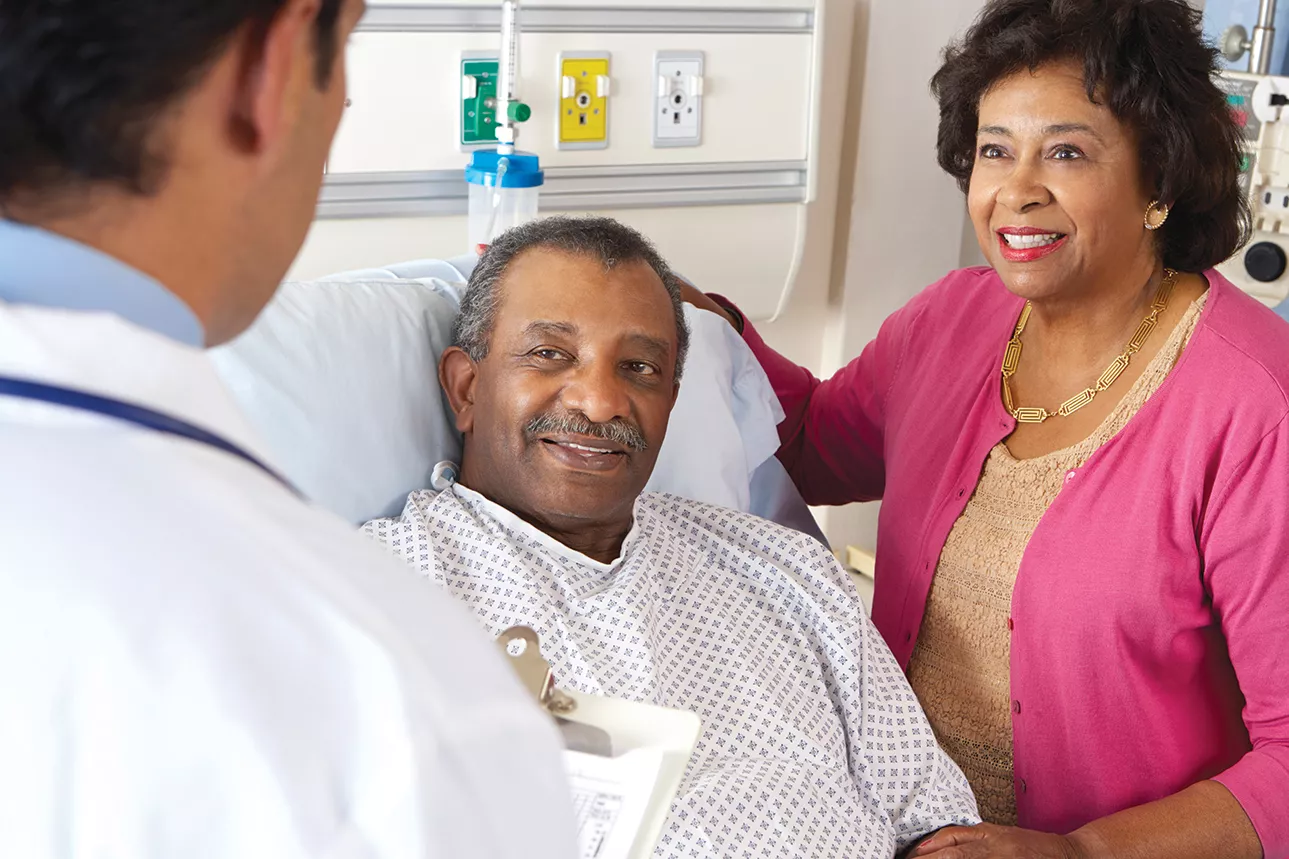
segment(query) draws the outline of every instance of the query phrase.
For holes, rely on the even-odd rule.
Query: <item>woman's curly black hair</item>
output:
[[[950,45],[931,85],[941,111],[937,146],[939,163],[966,192],[974,163],[980,99],[992,85],[1014,72],[1068,59],[1082,64],[1087,94],[1135,132],[1139,144],[1142,176],[1156,198],[1172,206],[1171,215],[1159,234],[1159,247],[1165,266],[1196,273],[1226,260],[1249,239],[1251,212],[1238,184],[1243,133],[1234,120],[1223,93],[1213,82],[1217,53],[1201,38],[1201,15],[1183,0],[992,0],[962,39]]]

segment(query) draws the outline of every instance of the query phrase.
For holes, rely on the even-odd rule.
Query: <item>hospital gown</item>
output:
[[[978,823],[974,799],[963,775],[940,748],[901,670],[867,617],[845,572],[817,540],[747,514],[662,494],[646,493],[635,502],[635,520],[617,561],[606,565],[577,553],[473,491],[459,485],[441,493],[413,492],[400,518],[371,521],[364,529],[469,606],[494,636],[516,623],[534,627],[561,687],[695,711],[704,728],[655,853],[661,857],[890,857],[930,831],[947,825]]]

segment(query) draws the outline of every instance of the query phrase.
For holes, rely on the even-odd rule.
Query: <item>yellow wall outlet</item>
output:
[[[558,64],[559,82],[559,120],[557,124],[557,148],[562,149],[599,149],[608,147],[608,106],[611,93],[610,62],[608,53],[566,53],[559,54]]]

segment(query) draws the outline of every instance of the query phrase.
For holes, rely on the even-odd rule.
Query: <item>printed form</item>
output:
[[[637,749],[616,757],[607,757],[570,751],[563,753],[572,793],[581,859],[632,859],[653,854],[654,843],[636,843],[642,840],[642,827],[654,796],[658,790],[663,754],[659,749]]]

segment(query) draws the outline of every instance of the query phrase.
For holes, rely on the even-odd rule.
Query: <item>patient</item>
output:
[[[440,361],[440,380],[465,440],[460,482],[441,492],[413,492],[400,518],[373,521],[364,529],[467,604],[494,635],[517,623],[534,627],[561,686],[696,712],[704,731],[658,846],[659,856],[891,857],[939,827],[977,821],[975,803],[965,778],[939,747],[898,665],[869,621],[845,572],[817,540],[749,515],[663,494],[644,493],[678,390],[688,337],[676,280],[643,237],[613,220],[552,218],[513,229],[489,248],[469,280],[455,339]]]

